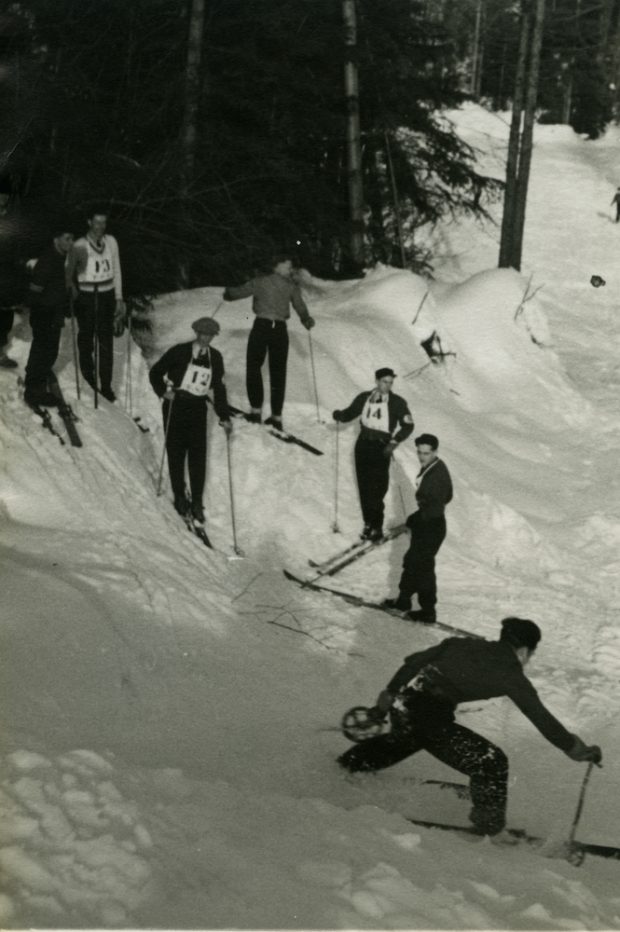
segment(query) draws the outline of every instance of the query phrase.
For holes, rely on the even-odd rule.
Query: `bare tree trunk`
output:
[[[541,51],[545,10],[545,0],[535,0],[526,94],[523,130],[521,140],[513,239],[513,267],[520,271],[521,265],[526,208],[533,146],[533,136],[538,90]]]
[[[344,75],[347,112],[347,154],[350,230],[350,248],[352,264],[360,271],[364,265],[364,208],[360,127],[359,98],[359,84],[357,62],[357,26],[355,0],[343,0],[344,39],[345,45],[345,66]]]
[[[520,39],[511,120],[506,167],[506,176],[499,259],[499,267],[503,268],[513,266],[513,234],[520,149],[521,124],[525,97],[525,79],[530,33],[531,20],[526,11],[522,6]]]
[[[471,69],[470,82],[470,93],[474,96],[479,96],[481,59],[481,27],[483,8],[483,0],[477,0],[476,14],[474,32]]]
[[[201,67],[205,9],[205,0],[190,0],[191,4],[190,10],[185,79],[185,92],[183,122],[181,132],[180,205],[181,239],[191,226],[191,193],[194,176],[198,129],[197,125],[201,83]],[[190,284],[190,267],[186,257],[181,257],[178,268],[178,279],[179,287],[184,288]]]

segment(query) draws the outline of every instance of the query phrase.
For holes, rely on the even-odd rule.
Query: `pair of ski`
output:
[[[285,577],[301,587],[339,598],[350,604],[360,608],[366,608],[382,612],[391,616],[416,624],[422,624],[430,628],[439,629],[460,636],[481,639],[481,636],[456,626],[436,620],[432,622],[426,622],[422,620],[408,617],[408,613],[365,598],[352,593],[333,589],[319,584],[310,580],[305,580],[291,573],[287,570],[283,570]]]
[[[287,431],[280,430],[273,425],[265,423],[256,426],[265,426],[269,434],[283,442],[296,445],[309,452],[318,456],[323,455],[323,452],[295,435]],[[243,418],[251,422],[251,415],[243,410],[229,404],[228,406],[230,414],[236,418]]]
[[[608,859],[620,860],[620,847],[601,845],[573,840],[562,845],[559,853],[565,856],[568,861],[575,866],[581,865],[587,854]],[[464,826],[411,818],[407,818],[408,822],[419,827],[444,831],[454,832],[458,834],[472,835],[480,837],[479,832],[472,826]],[[518,842],[522,842],[534,848],[541,848],[548,843],[548,839],[530,834],[522,829],[508,828],[504,830]],[[454,787],[462,787],[458,783]],[[450,783],[444,785],[450,788]]]
[[[76,426],[77,416],[65,399],[57,379],[54,375],[48,379],[47,390],[54,395],[58,403],[56,408],[63,423],[72,446],[77,447],[82,447],[82,441]],[[65,446],[65,439],[56,429],[49,408],[36,404],[26,402],[29,406],[41,419],[43,427],[49,431],[52,435],[57,437],[61,445]]]

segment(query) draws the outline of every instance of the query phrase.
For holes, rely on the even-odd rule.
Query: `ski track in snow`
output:
[[[291,585],[281,567],[312,576],[307,558],[323,558],[353,540],[360,524],[352,455],[357,425],[339,431],[338,533],[333,533],[335,431],[329,414],[367,386],[377,365],[394,365],[419,431],[436,432],[456,485],[447,539],[437,559],[441,619],[490,638],[505,614],[534,617],[545,637],[528,671],[543,700],[568,728],[604,746],[605,767],[592,776],[578,837],[606,844],[620,844],[617,716],[620,712],[619,560],[620,502],[618,416],[617,229],[591,207],[607,204],[618,131],[596,144],[582,142],[564,127],[539,127],[534,158],[523,274],[493,270],[499,230],[473,222],[448,223],[428,233],[439,260],[436,283],[393,269],[377,269],[358,282],[303,281],[317,326],[312,334],[323,423],[317,423],[306,335],[293,319],[285,425],[325,452],[320,458],[274,439],[263,429],[236,420],[232,445],[237,534],[247,559],[234,561],[225,438],[210,411],[206,508],[213,553],[189,534],[172,509],[165,470],[162,497],[155,496],[163,439],[159,405],[148,384],[147,367],[168,345],[188,339],[191,320],[218,307],[219,288],[168,296],[158,300],[153,338],[140,334],[141,347],[116,341],[114,406],[75,398],[67,327],[57,368],[63,390],[79,416],[82,450],[60,445],[23,404],[14,374],[0,372],[0,450],[2,457],[3,590],[12,609],[3,625],[0,695],[8,720],[0,780],[0,867],[6,881],[0,901],[2,926],[317,928],[619,929],[618,864],[589,857],[579,871],[557,857],[494,848],[484,841],[415,829],[404,816],[466,821],[467,803],[419,784],[425,778],[455,779],[455,774],[423,754],[373,778],[344,778],[331,761],[346,746],[336,725],[347,706],[370,704],[405,655],[446,635]],[[460,709],[461,720],[506,748],[511,764],[509,821],[562,842],[574,813],[584,770],[550,747],[508,701],[497,700]],[[394,593],[407,540],[400,537],[324,583],[374,600]],[[218,346],[224,354],[230,400],[242,407],[249,301],[222,307]],[[501,175],[507,132],[505,119],[470,106],[451,117],[480,152],[481,171]],[[411,440],[396,453],[385,523],[398,524],[414,508],[415,452]],[[435,328],[456,357],[432,366],[418,344]],[[29,328],[18,322],[10,351],[24,365],[28,352]],[[607,278],[607,288],[592,290],[588,280],[595,271]],[[135,414],[151,432],[138,431]]]

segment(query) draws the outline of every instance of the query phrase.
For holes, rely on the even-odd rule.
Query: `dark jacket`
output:
[[[27,226],[13,211],[8,210],[6,214],[0,215],[0,307],[9,307],[17,305],[24,301],[26,292],[26,277],[23,264],[28,257],[28,247]]]
[[[442,517],[446,506],[453,498],[453,489],[450,474],[445,464],[441,459],[437,458],[418,473],[419,482],[415,497],[419,507],[419,519],[426,521]]]
[[[480,639],[451,637],[428,649],[408,656],[386,688],[393,696],[403,690],[406,704],[407,687],[424,668],[422,690],[449,702],[456,708],[459,703],[508,696],[545,738],[566,753],[574,745],[574,737],[543,705],[536,690],[525,674],[517,656],[509,644],[501,641],[488,641]]]
[[[406,401],[401,397],[391,392],[388,395],[388,418],[390,434],[376,432],[386,443],[391,439],[399,443],[411,435],[415,426]],[[336,421],[343,422],[348,422],[361,415],[367,400],[376,389],[358,394],[347,409],[332,412]],[[394,433],[397,427],[401,427],[395,435]]]
[[[171,380],[175,388],[181,384],[187,368],[191,361],[194,343],[192,341],[187,343],[175,345],[165,352],[163,356],[152,367],[149,374],[151,385],[159,397],[163,396],[167,388],[164,376]],[[223,421],[228,421],[230,417],[224,380],[224,367],[222,355],[216,348],[209,347],[209,355],[213,371],[211,385],[213,392],[213,404],[218,417]],[[203,400],[206,405],[206,399],[192,398],[192,403],[199,403]]]
[[[65,311],[68,305],[68,293],[65,276],[66,255],[60,253],[52,243],[40,257],[37,261],[33,271],[28,294],[28,302],[31,309],[31,316],[40,320],[45,319],[59,327],[63,327]]]
[[[223,296],[225,300],[230,301],[252,296],[253,300],[252,307],[253,311],[258,318],[279,321],[286,321],[290,316],[290,303],[295,309],[303,323],[311,318],[308,309],[303,299],[298,285],[291,280],[275,272],[268,275],[257,277],[240,286],[226,288]]]

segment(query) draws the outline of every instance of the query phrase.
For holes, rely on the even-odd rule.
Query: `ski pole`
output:
[[[334,499],[334,520],[332,526],[332,531],[335,533],[340,533],[340,530],[338,522],[338,507],[339,503],[338,499],[339,485],[339,444],[340,426],[338,421],[336,422],[335,445],[335,477],[334,484],[335,488]]]
[[[161,496],[162,488],[162,483],[163,471],[167,447],[167,442],[171,418],[174,397],[169,400],[169,406],[165,421],[164,442],[159,471],[156,492],[157,497]]]
[[[130,317],[128,321],[127,338],[126,378],[125,391],[125,406],[131,416],[133,416],[132,382],[131,351],[131,327],[129,322]]]
[[[233,539],[233,549],[235,554],[239,556],[243,556],[243,552],[239,547],[237,541],[233,486],[231,456],[231,438],[228,433],[226,436],[228,473],[229,485],[229,492],[231,511],[231,519]]]
[[[590,762],[586,770],[582,783],[576,810],[571,826],[567,843],[568,853],[568,860],[577,866],[583,862],[585,853],[574,848],[574,844],[577,828],[582,812],[584,804],[586,789],[594,766],[594,762]]]
[[[98,409],[98,392],[99,370],[99,338],[98,327],[99,319],[98,306],[98,283],[94,284],[94,304],[93,308],[94,318],[94,408]]]
[[[314,359],[312,335],[310,331],[308,331],[309,348],[310,352],[311,367],[313,382],[317,415],[317,422],[321,423],[320,411],[318,393],[317,383]]]
[[[69,302],[71,325],[71,330],[72,346],[76,385],[76,389],[77,399],[80,400],[80,388],[79,371],[77,351],[77,339],[73,291],[69,290]]]
[[[214,318],[220,309],[223,303],[224,303],[224,299],[222,298],[219,303],[216,307],[211,317]]]

